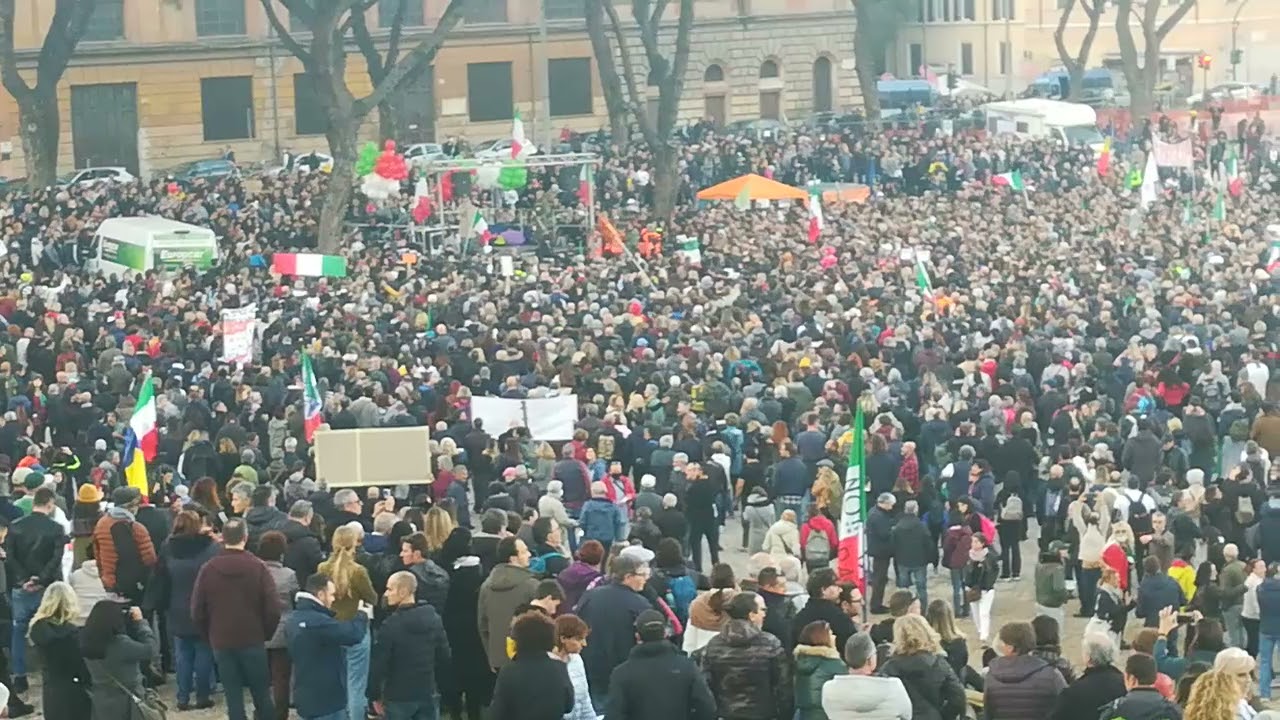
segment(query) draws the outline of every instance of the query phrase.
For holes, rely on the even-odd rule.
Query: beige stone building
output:
[[[122,165],[147,175],[190,160],[214,157],[230,146],[241,161],[271,160],[282,150],[324,150],[324,120],[301,66],[272,35],[260,0],[100,0],[87,32],[60,86],[61,134],[60,170],[96,165]],[[507,135],[513,113],[519,109],[533,138],[567,127],[584,131],[605,125],[604,101],[582,18],[582,0],[546,0],[547,43],[540,41],[538,0],[475,0],[429,71],[409,82],[397,108],[404,141],[431,141],[459,134],[475,142]],[[853,60],[853,14],[849,0],[697,0],[693,48],[680,114],[690,119],[711,115],[723,122],[764,117],[802,118],[817,110],[841,109],[861,103]],[[15,41],[23,68],[31,67],[55,8],[51,0],[16,0]],[[7,92],[0,95],[0,176],[24,175],[16,107]],[[430,28],[445,6],[444,0],[407,0],[410,25],[403,46],[408,48]],[[361,56],[352,48],[348,60],[348,83],[359,96],[371,86]],[[370,11],[370,27],[389,25],[394,0],[384,0]],[[540,71],[544,51],[549,61],[550,92],[543,92]],[[376,116],[363,130],[371,140],[377,131]],[[549,127],[536,127],[544,109],[550,111]]]
[[[900,76],[911,76],[922,63],[943,68],[954,67],[958,73],[999,93],[1022,91],[1036,76],[1061,64],[1053,36],[1068,0],[921,0],[916,16],[904,26],[886,59],[886,69]],[[1201,71],[1194,69],[1194,56],[1204,51],[1215,59],[1208,78],[1211,85],[1232,79],[1231,50],[1236,47],[1243,54],[1234,74],[1241,81],[1268,83],[1272,74],[1280,71],[1280,0],[1199,0],[1189,14],[1176,26],[1161,46],[1166,80],[1188,90],[1200,90],[1204,81]],[[1091,54],[1090,67],[1120,67],[1113,1],[1103,15]],[[1077,4],[1065,34],[1067,47],[1074,53],[1087,29],[1087,19]],[[1162,17],[1175,9],[1178,0],[1149,0],[1164,5]],[[1135,21],[1134,31],[1141,50],[1141,34]]]

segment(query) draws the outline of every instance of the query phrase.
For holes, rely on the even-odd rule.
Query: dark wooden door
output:
[[[779,120],[781,115],[781,104],[780,91],[762,91],[760,94],[760,119]]]
[[[705,97],[705,114],[707,118],[711,119],[716,127],[721,128],[725,126],[727,117],[726,108],[726,97],[723,95],[709,95]]]
[[[813,66],[813,99],[815,112],[826,112],[833,110],[832,71],[831,61],[825,57],[818,57]]]
[[[75,167],[112,166],[123,166],[136,176],[139,172],[137,91],[135,83],[72,85],[70,98]]]
[[[436,110],[433,90],[434,84],[434,76],[433,67],[427,67],[421,72],[410,76],[402,86],[394,105],[396,119],[397,139],[401,144],[408,144],[435,141],[435,128]]]

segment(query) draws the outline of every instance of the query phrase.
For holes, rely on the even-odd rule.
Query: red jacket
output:
[[[260,647],[273,636],[281,615],[280,603],[275,584],[266,565],[255,556],[242,550],[227,549],[204,564],[199,571],[192,593],[191,606],[192,621],[202,636],[215,651]]]
[[[800,544],[802,552],[812,531],[817,531],[825,533],[828,539],[833,557],[838,547],[838,540],[834,523],[824,515],[818,514],[807,519],[800,529]]]
[[[1124,549],[1118,543],[1110,542],[1103,548],[1102,559],[1103,564],[1115,570],[1119,577],[1119,588],[1123,591],[1127,591],[1129,587],[1130,561]]]
[[[618,504],[623,499],[618,497],[618,488],[611,476],[606,475],[601,481],[605,485],[606,495],[609,501]],[[628,505],[630,505],[629,501],[634,500],[636,493],[631,479],[623,474],[620,478],[623,488],[623,492]]]

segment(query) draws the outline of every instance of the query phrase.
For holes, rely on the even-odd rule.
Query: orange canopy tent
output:
[[[747,198],[753,201],[760,200],[807,200],[809,195],[806,191],[754,174],[748,174],[705,189],[697,193],[697,200],[734,200],[741,196],[745,188]]]

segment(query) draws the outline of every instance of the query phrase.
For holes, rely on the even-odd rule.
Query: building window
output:
[[[549,60],[548,71],[550,84],[549,91],[549,112],[552,117],[581,116],[592,115],[594,110],[593,104],[591,58],[562,58]]]
[[[717,64],[712,64],[707,67],[704,74],[704,82],[710,83],[721,82],[725,82],[725,75],[722,66]]]
[[[124,19],[123,6],[124,0],[98,0],[87,23],[82,39],[86,41],[109,41],[120,40],[124,38]]]
[[[248,139],[254,137],[254,116],[252,78],[248,76],[201,78],[201,97],[204,141],[214,141]]]
[[[581,0],[545,0],[545,11],[547,19],[552,20],[580,20],[584,18],[584,2]]]
[[[497,121],[511,119],[514,115],[512,75],[512,64],[508,62],[484,62],[467,64],[468,100],[469,121],[478,122]]]
[[[772,60],[765,60],[761,65],[759,73],[759,79],[774,79],[779,77],[779,70],[777,62]]]
[[[815,61],[813,67],[813,108],[815,112],[828,112],[833,109],[832,74],[832,64],[829,58],[820,55]]]
[[[923,53],[923,49],[921,43],[911,43],[909,46],[909,72],[914,76],[919,76],[924,66]]]
[[[926,11],[926,22],[935,22],[938,18],[938,8],[935,0],[925,0],[927,6]]]
[[[974,75],[974,60],[973,45],[970,43],[962,43],[960,50],[960,75]]]
[[[974,21],[976,18],[976,4],[975,0],[963,0],[963,20]]]
[[[195,7],[197,35],[201,37],[242,35],[246,34],[245,0],[197,0]]]
[[[1016,20],[1014,0],[992,0],[992,16],[993,20]]]
[[[1009,74],[1011,65],[1011,47],[1009,43],[1002,41],[999,44],[999,73],[1003,75]]]
[[[915,0],[916,12],[916,22],[921,23],[925,22],[925,4],[928,0]]]
[[[471,0],[464,12],[464,18],[467,22],[476,23],[508,23],[507,0]]]
[[[402,21],[402,27],[420,27],[425,25],[424,5],[422,0],[378,0],[378,23],[380,28],[390,28],[394,25],[397,13],[401,13]]]
[[[294,77],[295,134],[300,136],[324,134],[328,128],[327,117],[322,107],[315,81],[311,76],[305,73],[296,73]]]

